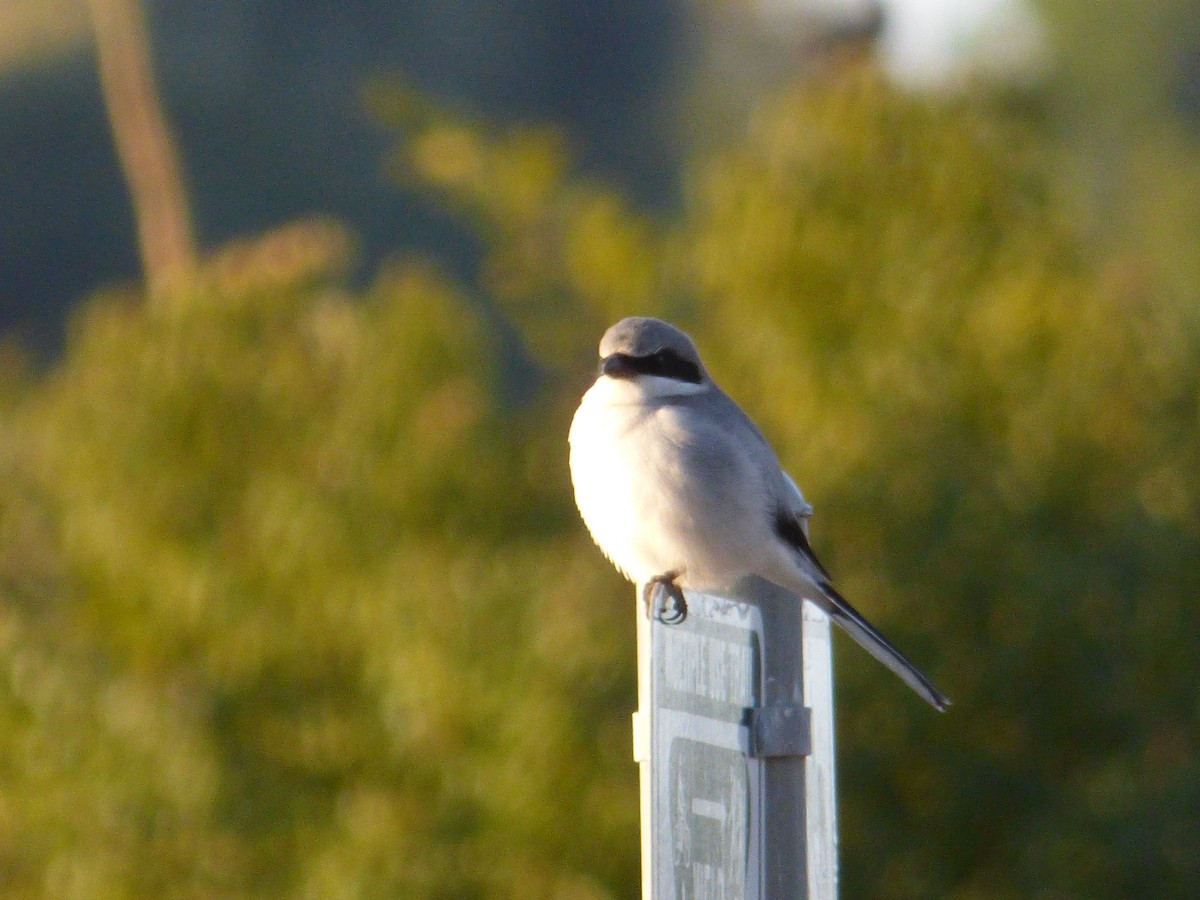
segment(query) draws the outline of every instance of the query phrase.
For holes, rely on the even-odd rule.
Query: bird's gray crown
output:
[[[661,351],[670,351],[683,360],[703,369],[697,349],[689,336],[679,329],[662,320],[648,317],[627,317],[610,327],[600,341],[599,354],[602,359],[618,354],[636,358],[648,357]]]

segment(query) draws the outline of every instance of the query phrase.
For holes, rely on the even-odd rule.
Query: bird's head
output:
[[[706,386],[709,378],[693,342],[687,334],[662,320],[646,317],[629,317],[618,322],[605,333],[599,345],[600,377],[638,383],[651,393],[690,393]]]

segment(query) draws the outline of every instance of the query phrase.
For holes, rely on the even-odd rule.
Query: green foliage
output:
[[[562,483],[543,478],[551,445],[520,416],[500,418],[495,398],[494,346],[456,292],[429,270],[412,264],[387,273],[357,302],[325,279],[287,283],[218,279],[167,305],[119,296],[99,297],[77,324],[68,357],[11,425],[27,453],[11,462],[34,494],[4,508],[11,557],[33,542],[55,579],[19,560],[8,588],[4,693],[7,787],[6,882],[50,896],[600,896],[623,893],[636,874],[636,782],[626,758],[631,664],[621,653],[633,615],[624,605],[578,606],[571,585],[587,590],[598,580],[585,537],[568,532]]]
[[[734,149],[698,179],[688,229],[705,345],[722,354],[712,364],[764,425],[817,506],[814,541],[850,594],[920,659],[941,659],[940,678],[958,703],[949,716],[931,719],[859,654],[841,661],[842,789],[846,886],[851,896],[1187,896],[1200,884],[1184,838],[1200,821],[1177,797],[1196,798],[1195,697],[1185,674],[1196,651],[1197,522],[1196,336],[1184,315],[1147,285],[1131,285],[1112,269],[1087,265],[1047,181],[1034,133],[957,103],[901,101],[870,81],[794,98],[762,121],[748,145]]]
[[[214,262],[186,296],[100,295],[77,321],[66,357],[45,377],[12,376],[0,399],[0,881],[13,897],[630,897],[638,890],[636,772],[630,757],[634,598],[591,546],[571,507],[563,441],[602,328],[623,314],[667,314],[694,331],[716,376],[758,419],[818,508],[813,540],[849,596],[933,672],[957,702],[939,718],[847,642],[839,644],[840,790],[846,897],[1192,896],[1200,887],[1194,679],[1200,450],[1197,429],[1197,329],[1174,292],[1129,276],[1131,261],[1091,262],[1056,192],[1042,137],[998,111],[903,96],[858,73],[781,97],[739,144],[693,166],[679,219],[656,224],[603,187],[574,178],[560,141],[546,132],[492,132],[445,116],[404,94],[374,98],[406,131],[394,164],[404,180],[460,214],[487,247],[478,303],[424,262],[396,262],[358,297],[337,276],[346,240],[326,226],[265,239]],[[487,326],[501,315],[540,366],[540,394],[521,409],[507,401],[508,349]]]

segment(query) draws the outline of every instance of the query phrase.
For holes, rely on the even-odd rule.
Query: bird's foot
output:
[[[667,625],[676,625],[686,620],[688,613],[688,606],[682,589],[676,582],[680,572],[669,572],[649,580],[645,585],[643,591],[643,598],[648,615]]]

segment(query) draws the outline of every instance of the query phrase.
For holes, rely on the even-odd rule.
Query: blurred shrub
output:
[[[1041,137],[1003,112],[895,95],[868,74],[813,85],[767,108],[743,142],[693,166],[679,219],[656,223],[601,186],[573,177],[560,141],[546,132],[493,132],[448,117],[405,94],[374,98],[405,132],[393,163],[404,180],[460,214],[488,247],[476,300],[421,261],[395,262],[360,297],[341,285],[348,240],[336,226],[305,226],[222,255],[192,291],[152,305],[121,291],[96,297],[77,321],[66,357],[43,377],[12,376],[0,409],[0,881],[14,896],[631,897],[637,891],[637,805],[627,717],[633,706],[633,597],[590,545],[571,508],[563,436],[604,326],[625,313],[667,314],[694,330],[718,379],[751,410],[818,507],[813,539],[850,596],[939,678],[958,705],[937,718],[849,643],[839,663],[843,872],[847,897],[1192,896],[1200,886],[1194,678],[1197,573],[1197,342],[1192,320],[1129,265],[1090,262],[1045,169]],[[522,406],[503,388],[521,351],[538,362],[540,393]],[[497,316],[516,332],[516,342],[496,336]]]
[[[762,118],[750,139],[698,173],[684,233],[687,281],[697,287],[701,337],[718,372],[764,426],[817,507],[813,539],[848,591],[921,660],[940,659],[940,679],[958,704],[945,718],[930,717],[852,648],[843,660],[840,689],[844,872],[848,897],[1188,896],[1200,886],[1200,868],[1183,849],[1197,826],[1196,695],[1185,674],[1195,654],[1198,526],[1197,337],[1193,318],[1153,283],[1129,278],[1128,261],[1090,262],[1046,168],[1046,148],[1037,134],[1017,120],[962,101],[901,99],[869,79],[794,97]]]
[[[204,288],[150,308],[121,293],[97,298],[77,321],[67,357],[5,426],[14,440],[2,522],[6,570],[1,700],[4,808],[0,818],[0,883],[47,896],[599,896],[623,894],[636,877],[636,777],[626,759],[631,669],[621,652],[632,613],[623,605],[589,606],[598,574],[585,539],[571,528],[555,471],[558,437],[536,433],[529,418],[497,412],[494,344],[453,288],[415,263],[383,273],[363,298],[352,297],[303,260],[280,270],[281,236],[223,255]],[[339,256],[318,240],[307,261]]]

